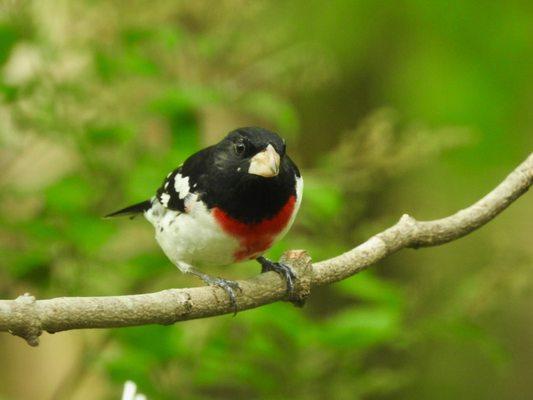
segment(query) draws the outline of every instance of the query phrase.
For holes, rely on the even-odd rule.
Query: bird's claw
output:
[[[217,286],[225,290],[230,300],[230,303],[232,307],[234,317],[237,313],[237,306],[236,295],[235,291],[241,289],[237,282],[217,277],[213,277],[205,275],[201,277],[205,283],[211,286]]]
[[[262,269],[261,272],[263,273],[273,271],[283,276],[286,281],[287,289],[286,287],[286,292],[288,296],[292,295],[294,291],[294,283],[296,279],[296,275],[292,269],[287,265],[283,263],[278,262],[274,262],[263,257],[259,257],[257,260],[261,265]]]

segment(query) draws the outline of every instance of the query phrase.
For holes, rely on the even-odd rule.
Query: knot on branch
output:
[[[418,247],[416,235],[419,229],[419,222],[411,216],[404,213],[396,224],[384,231],[374,236],[371,240],[380,239],[381,245],[385,247],[387,254],[393,253],[405,247],[411,247],[415,248]]]
[[[408,214],[403,214],[398,222],[404,226],[407,226],[411,228],[414,228],[416,224],[416,219]]]
[[[421,245],[418,240],[417,235],[419,226],[419,222],[415,218],[408,214],[403,214],[398,222],[396,226],[401,233],[401,237],[405,243],[402,243],[402,247],[405,246],[416,249],[420,247]]]
[[[12,319],[13,323],[8,331],[12,334],[21,337],[26,340],[30,346],[38,346],[39,342],[39,337],[42,332],[39,316],[35,308],[36,306],[36,298],[28,293],[25,294],[18,297],[13,303],[13,317]]]
[[[193,308],[193,304],[192,299],[190,293],[174,289],[170,289],[163,292],[169,295],[172,299],[169,303],[173,305],[167,314],[164,314],[161,323],[163,325],[171,325],[181,318],[187,315],[191,312]]]
[[[287,300],[291,302],[298,307],[302,307],[305,303],[306,299],[310,295],[313,277],[313,271],[312,260],[306,250],[289,250],[283,254],[280,260],[283,263],[291,267],[297,276],[293,293]]]

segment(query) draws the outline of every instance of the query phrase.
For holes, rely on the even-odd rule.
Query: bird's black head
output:
[[[231,132],[220,142],[216,146],[216,151],[215,164],[220,170],[230,171],[234,174],[239,174],[242,178],[253,179],[265,179],[277,177],[280,172],[285,156],[285,144],[284,140],[274,133],[262,128],[254,127],[246,127],[237,129]]]
[[[208,208],[219,207],[232,217],[244,222],[256,222],[274,216],[296,192],[296,177],[300,176],[298,169],[286,154],[284,140],[274,133],[262,128],[247,127],[234,130],[218,143],[203,150],[190,157],[182,166],[181,175],[189,177],[189,183],[200,196]]]

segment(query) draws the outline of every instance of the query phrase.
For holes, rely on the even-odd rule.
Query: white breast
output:
[[[224,232],[222,230],[203,203],[198,201],[195,195],[186,201],[187,214],[165,208],[157,200],[153,201],[153,207],[145,213],[145,217],[155,228],[156,239],[168,258],[179,267],[183,269],[183,263],[195,266],[227,265],[233,263],[233,256],[239,245],[238,241]]]

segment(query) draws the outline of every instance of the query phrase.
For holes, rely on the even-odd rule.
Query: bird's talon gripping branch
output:
[[[237,282],[217,277],[212,277],[208,275],[202,275],[201,278],[207,285],[212,286],[216,286],[224,289],[228,296],[229,297],[233,312],[233,315],[236,315],[238,310],[237,306],[236,295],[235,291],[241,289]]]
[[[294,283],[296,279],[296,276],[293,270],[287,265],[283,263],[278,262],[274,262],[265,258],[261,256],[256,259],[261,265],[262,269],[261,272],[263,273],[273,271],[279,274],[285,278],[287,286],[286,292],[289,297],[293,294],[294,290]]]
[[[228,280],[218,277],[214,277],[203,273],[195,269],[196,268],[188,267],[187,272],[201,279],[205,283],[210,286],[216,286],[222,288],[228,295],[233,313],[235,316],[237,313],[237,304],[235,290],[243,291],[242,290],[239,285],[236,281]]]

